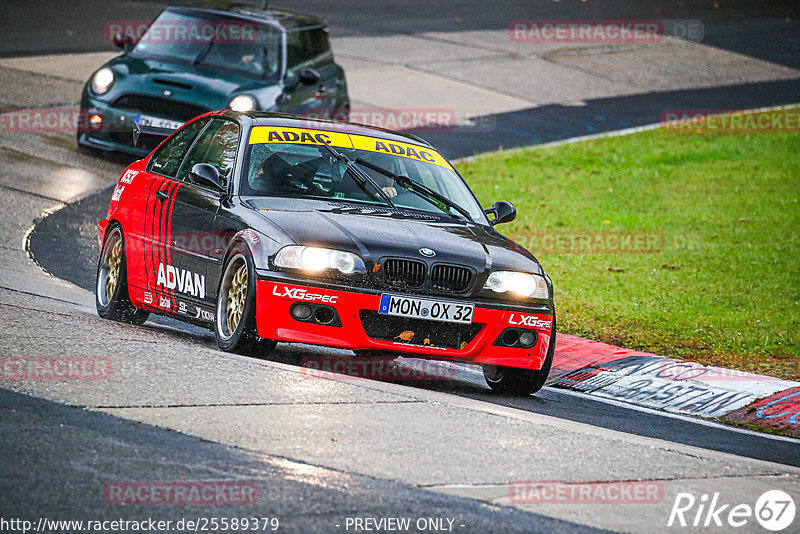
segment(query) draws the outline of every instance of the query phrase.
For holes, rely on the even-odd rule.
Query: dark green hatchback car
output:
[[[85,116],[77,136],[79,146],[108,151],[118,151],[143,156],[153,147],[132,145],[133,123],[173,129],[205,111],[229,108],[238,111],[266,110],[313,116],[333,116],[347,121],[350,106],[344,72],[335,62],[329,44],[327,28],[322,20],[311,15],[275,8],[260,9],[244,4],[213,2],[213,7],[168,7],[153,21],[139,39],[119,32],[112,40],[125,52],[99,68],[87,82],[82,92],[81,109]]]

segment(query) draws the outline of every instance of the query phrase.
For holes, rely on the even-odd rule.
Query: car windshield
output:
[[[164,10],[151,24],[133,49],[132,56],[151,57],[186,63],[209,66],[219,69],[228,70],[265,78],[276,79],[281,75],[281,33],[274,28],[250,21],[231,18],[213,17]]]
[[[404,187],[386,175],[364,165],[359,165],[359,170],[371,177],[373,184],[348,172],[346,163],[338,159],[321,143],[307,144],[276,142],[254,143],[251,137],[245,170],[240,186],[240,196],[275,196],[357,202],[387,206],[387,196],[395,207],[463,217],[459,211],[423,194]],[[334,146],[334,150],[353,160],[359,158],[393,174],[405,177],[447,198],[467,212],[474,221],[484,221],[482,209],[464,182],[442,157],[432,150],[414,145],[390,143],[375,139],[377,145],[385,145],[390,152],[393,146],[415,155],[421,153],[435,161],[431,162],[410,157],[364,149]],[[383,195],[376,190],[376,185],[382,189]]]

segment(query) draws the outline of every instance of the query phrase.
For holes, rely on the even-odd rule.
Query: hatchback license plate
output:
[[[471,324],[475,305],[453,302],[413,298],[387,294],[382,294],[378,313],[386,315],[433,320],[445,322]]]
[[[135,117],[134,122],[143,126],[149,126],[161,128],[174,129],[174,130],[180,128],[184,123],[177,121],[155,117],[148,116],[139,114]]]

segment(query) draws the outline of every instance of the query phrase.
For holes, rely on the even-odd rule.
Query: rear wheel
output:
[[[125,247],[124,236],[122,230],[118,225],[113,225],[107,232],[102,247],[98,264],[96,283],[96,307],[98,315],[102,318],[136,324],[144,324],[150,313],[136,308],[130,300],[128,292]]]
[[[218,347],[225,351],[260,357],[267,357],[276,346],[277,342],[258,338],[255,322],[255,281],[254,268],[249,254],[238,252],[227,261],[221,280],[217,297],[215,328],[215,336]]]
[[[530,395],[537,392],[544,386],[551,368],[555,346],[555,318],[554,320],[552,334],[544,364],[540,370],[534,370],[506,367],[486,364],[482,366],[484,377],[487,383],[494,392],[523,395]]]

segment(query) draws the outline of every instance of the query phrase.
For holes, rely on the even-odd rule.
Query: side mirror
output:
[[[300,82],[306,85],[314,85],[318,83],[321,78],[321,74],[316,70],[312,68],[304,68],[299,72],[299,76]]]
[[[225,178],[221,176],[217,168],[210,164],[206,163],[197,163],[192,168],[190,174],[191,180],[198,184],[216,189],[222,192],[226,192],[227,188],[225,182]]]
[[[511,202],[505,201],[499,201],[494,203],[493,207],[484,211],[487,215],[492,214],[494,215],[494,219],[489,222],[493,226],[499,224],[513,221],[516,217],[516,208]]]
[[[113,44],[119,48],[123,49],[126,53],[132,50],[135,44],[134,39],[128,36],[118,33],[113,36]]]

